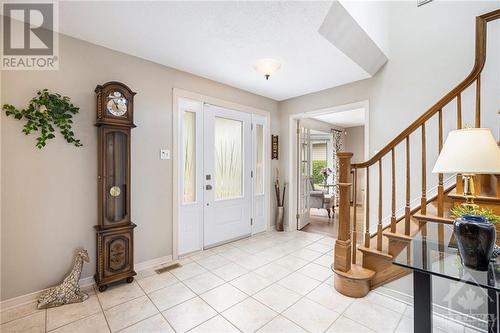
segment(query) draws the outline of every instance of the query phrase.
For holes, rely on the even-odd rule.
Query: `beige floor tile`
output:
[[[334,245],[335,243],[335,239],[332,237],[327,236],[323,238],[317,241],[317,242],[322,244],[327,245],[333,250]]]
[[[149,296],[155,305],[162,311],[163,311],[185,301],[196,296],[188,287],[181,283],[177,283],[175,284],[161,289],[151,293]]]
[[[241,291],[230,284],[226,283],[209,291],[205,293],[200,295],[209,305],[219,312],[221,312],[243,300],[248,297],[246,294]]]
[[[206,272],[207,270],[197,263],[195,262],[191,262],[181,267],[174,269],[170,271],[174,276],[180,280],[185,280],[201,274]]]
[[[228,321],[224,318],[222,316],[218,315],[196,327],[188,333],[239,333],[240,331],[236,328]]]
[[[295,256],[290,255],[285,257],[284,257],[277,260],[273,262],[273,264],[277,264],[286,268],[292,271],[295,271],[299,269],[309,263],[309,262],[303,259],[299,258]]]
[[[226,264],[230,263],[230,261],[222,256],[215,254],[214,255],[203,258],[197,260],[195,261],[206,269],[211,270],[216,269],[225,265]]]
[[[329,255],[330,254],[326,254],[322,256],[313,261],[314,263],[318,264],[327,268],[331,268],[331,266],[333,263],[333,256]]]
[[[165,272],[161,274],[155,274],[142,279],[137,280],[137,282],[146,293],[149,293],[156,290],[172,285],[180,281],[171,274],[170,272]]]
[[[272,284],[273,282],[253,272],[251,272],[235,279],[230,282],[231,284],[249,295],[252,295],[257,292]]]
[[[332,286],[328,284],[323,283],[309,293],[306,297],[326,307],[335,312],[341,313],[356,299],[345,296],[341,294]]]
[[[253,297],[262,303],[266,305],[275,311],[280,313],[300,299],[302,296],[290,290],[283,287],[278,284],[273,284],[257,293]]]
[[[278,314],[264,305],[251,298],[249,298],[244,301],[230,308],[222,313],[223,316],[244,333],[249,332],[253,332],[257,330],[273,319]]]
[[[306,333],[306,331],[291,321],[286,318],[282,316],[277,316],[263,327],[256,332],[261,333]]]
[[[391,332],[395,330],[402,315],[398,312],[392,311],[381,306],[374,306],[374,304],[363,299],[357,299],[347,308],[343,314],[344,316],[378,332]]]
[[[149,318],[143,320],[133,325],[128,327],[119,333],[173,333],[175,332],[165,319],[160,313]]]
[[[322,253],[304,248],[302,249],[301,249],[290,254],[292,255],[305,260],[308,261],[312,261],[318,258],[323,255]]]
[[[239,265],[235,263],[230,263],[228,264],[223,266],[219,268],[212,271],[215,274],[221,278],[226,281],[229,281],[247,273],[248,273],[248,270]]]
[[[0,332],[5,333],[32,333],[45,332],[45,311],[40,311],[25,317],[11,321],[0,326]]]
[[[267,279],[274,282],[279,280],[292,273],[292,270],[289,269],[283,266],[278,265],[274,263],[270,263],[255,270],[254,272]]]
[[[323,281],[330,277],[333,273],[331,269],[314,263],[311,263],[307,265],[298,270],[298,272],[304,274],[304,275],[314,279],[322,282]]]
[[[333,246],[328,245],[320,243],[321,242],[316,242],[307,246],[306,249],[307,249],[319,252],[323,254],[325,254],[331,251],[333,251]]]
[[[89,297],[85,302],[69,304],[58,307],[47,309],[47,330],[53,330],[57,328],[75,321],[89,316],[96,313],[101,312],[101,308],[98,301],[97,296],[94,295]]]
[[[374,331],[348,318],[341,316],[334,322],[326,332],[329,333],[374,333]]]
[[[282,315],[310,332],[324,332],[339,316],[339,314],[324,307],[310,300],[303,298],[282,313]]]
[[[305,295],[318,286],[321,282],[306,276],[300,273],[295,272],[289,275],[278,282],[278,284],[284,287],[300,294]]]
[[[105,310],[105,315],[112,332],[116,332],[154,315],[159,312],[146,295],[141,297],[121,304],[107,310]]]
[[[105,292],[98,292],[97,295],[101,304],[104,309],[107,309],[117,305],[128,301],[133,299],[144,295],[144,293],[137,283],[135,282],[128,284],[119,284],[114,286],[110,286]]]
[[[395,331],[393,332],[398,333],[412,333],[414,332],[413,327],[413,320],[414,319],[403,316],[400,321]]]
[[[270,248],[263,250],[265,251],[258,252],[258,256],[261,256],[268,260],[273,261],[278,259],[286,255],[288,253],[282,249],[281,249],[278,247],[272,247]]]
[[[165,317],[175,330],[177,332],[185,332],[213,317],[217,315],[217,312],[204,301],[200,298],[196,297],[163,312]]]
[[[405,303],[398,301],[390,297],[385,296],[373,291],[372,291],[364,298],[367,300],[372,303],[376,305],[382,306],[390,310],[395,311],[399,313],[404,314],[407,307]]]
[[[241,257],[237,260],[237,264],[249,270],[253,270],[257,268],[265,265],[269,263],[269,260],[266,259],[255,255],[246,255],[248,256]]]
[[[12,308],[6,309],[1,312],[1,324],[27,316],[40,311],[46,311],[44,310],[38,310],[37,307],[37,302],[32,302],[26,304],[20,305]]]
[[[103,313],[100,312],[85,318],[79,320],[58,328],[50,333],[86,333],[90,332],[95,333],[106,333],[110,332],[106,321]]]
[[[210,272],[207,272],[190,279],[184,280],[184,284],[197,294],[200,294],[205,292],[216,287],[225,283],[225,281],[217,276]]]

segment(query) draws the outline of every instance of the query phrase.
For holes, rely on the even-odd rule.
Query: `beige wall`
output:
[[[75,247],[82,246],[89,250],[91,262],[85,265],[82,278],[94,274],[95,243],[93,226],[97,223],[96,181],[97,173],[96,159],[97,131],[94,125],[96,108],[94,86],[113,80],[124,82],[137,92],[135,99],[135,122],[138,127],[132,130],[132,219],[136,224],[135,255],[136,263],[172,254],[172,160],[159,160],[159,148],[172,149],[172,89],[175,87],[265,110],[271,111],[271,132],[278,135],[277,102],[212,81],[68,37],[60,36],[60,69],[56,71],[34,71],[2,72],[2,102],[24,107],[39,88],[45,88],[69,96],[81,111],[75,118],[74,131],[84,146],[76,149],[58,136],[41,151],[34,147],[35,135],[26,136],[21,133],[22,123],[2,114],[1,134],[2,150],[1,168],[2,188],[1,280],[2,300],[36,291],[58,283],[68,271]]]
[[[344,129],[346,133],[344,141],[344,151],[353,152],[352,163],[358,163],[364,161],[365,151],[365,126],[357,126]],[[358,180],[356,184],[357,192],[357,199],[356,197],[357,204],[361,204],[363,200],[365,184],[364,176],[364,170],[359,170],[358,175]]]
[[[358,3],[359,7],[376,6],[387,16],[384,49],[390,59],[375,77],[280,102],[281,137],[288,138],[290,131],[289,120],[291,115],[369,100],[369,157],[373,155],[466,77],[473,67],[475,34],[475,17],[498,8],[498,3],[489,1],[435,2],[418,8],[413,1],[395,1],[391,2]],[[488,28],[488,59],[481,78],[482,94],[482,125],[493,129],[498,139],[499,118],[497,114],[500,97],[498,90],[500,86],[500,49],[498,41],[500,34],[500,20],[490,24]],[[427,126],[426,136],[429,144],[427,152],[428,190],[437,184],[437,177],[430,172],[437,155],[437,122],[434,118]],[[397,176],[397,207],[404,207],[404,147],[398,147],[396,151],[397,159]],[[475,85],[462,95],[463,124],[473,124],[474,97]],[[445,136],[456,123],[456,106],[453,102],[443,110]],[[290,164],[289,147],[285,141],[281,148],[284,152],[280,164],[285,176]],[[411,156],[420,156],[420,133],[411,136]],[[412,201],[421,194],[419,177],[412,177]],[[421,158],[413,158],[412,164],[413,173],[420,172]],[[384,216],[389,216],[390,201],[384,201]],[[284,215],[291,226],[295,224],[293,215]],[[370,199],[377,203],[377,193],[370,193]],[[374,186],[378,180],[375,176],[370,178]],[[389,182],[383,193],[390,193]],[[384,174],[383,179],[389,179],[390,174]],[[384,168],[384,173],[389,172],[391,168]]]

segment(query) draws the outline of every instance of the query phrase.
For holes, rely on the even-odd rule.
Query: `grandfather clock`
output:
[[[95,226],[96,234],[97,256],[95,280],[100,292],[105,291],[110,283],[125,280],[130,284],[135,277],[133,254],[133,233],[136,226],[131,220],[130,207],[130,198],[131,160],[130,151],[131,129],[135,127],[133,123],[133,100],[135,93],[124,84],[117,82],[110,82],[96,86],[97,102],[98,152],[98,225]]]

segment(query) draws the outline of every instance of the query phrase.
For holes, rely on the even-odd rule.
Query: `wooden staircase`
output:
[[[372,289],[409,274],[411,271],[392,264],[392,259],[402,251],[410,240],[428,223],[437,223],[435,238],[442,240],[445,236],[445,225],[454,224],[449,212],[453,206],[461,204],[464,200],[461,178],[458,174],[455,183],[445,189],[443,182],[443,174],[437,174],[437,194],[428,199],[427,162],[426,153],[429,145],[426,134],[426,124],[431,120],[437,120],[437,142],[431,142],[441,151],[443,144],[443,109],[452,102],[456,101],[456,129],[462,128],[462,94],[472,85],[475,91],[475,108],[474,112],[475,127],[481,127],[481,75],[486,59],[486,34],[488,22],[500,19],[500,9],[476,17],[475,62],[471,73],[461,82],[376,154],[366,162],[351,165],[352,152],[338,152],[339,174],[339,232],[335,247],[334,262],[332,266],[335,273],[335,287],[339,292],[352,297],[363,297]],[[490,208],[500,215],[500,176],[478,175],[476,179],[476,189],[479,194],[476,201],[480,206]],[[405,149],[405,184],[398,184],[396,176],[396,148],[401,145]],[[351,218],[351,202],[357,202],[357,187],[358,177],[363,171],[365,175],[365,208],[353,207],[354,212]],[[405,202],[404,213],[398,217],[396,213],[396,189],[399,185],[405,188]],[[411,206],[411,187],[416,184],[410,180],[419,179],[421,196],[417,206]],[[411,159],[421,159],[421,167],[418,173],[411,170]],[[421,156],[411,156],[411,145],[421,144]],[[385,223],[384,214],[388,215],[387,208],[382,204],[388,200],[391,204],[389,222]],[[364,209],[364,221],[356,221],[356,209]],[[376,214],[376,228],[371,228],[371,220]],[[383,188],[391,187],[390,195],[383,193]],[[390,169],[390,178],[383,174],[385,169]],[[420,137],[418,143],[411,139],[416,134]],[[376,184],[375,189],[370,189],[370,184]]]

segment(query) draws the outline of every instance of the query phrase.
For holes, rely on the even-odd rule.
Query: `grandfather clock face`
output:
[[[107,100],[106,107],[108,112],[112,115],[117,117],[121,117],[125,115],[127,113],[128,103],[127,99],[124,97],[120,91],[113,91],[107,96]]]
[[[136,127],[133,123],[133,100],[135,93],[129,89],[126,85],[118,82],[109,82],[103,85],[98,85],[95,90],[97,94],[97,125],[105,124],[109,125],[113,124],[118,125],[126,125],[129,127]]]

